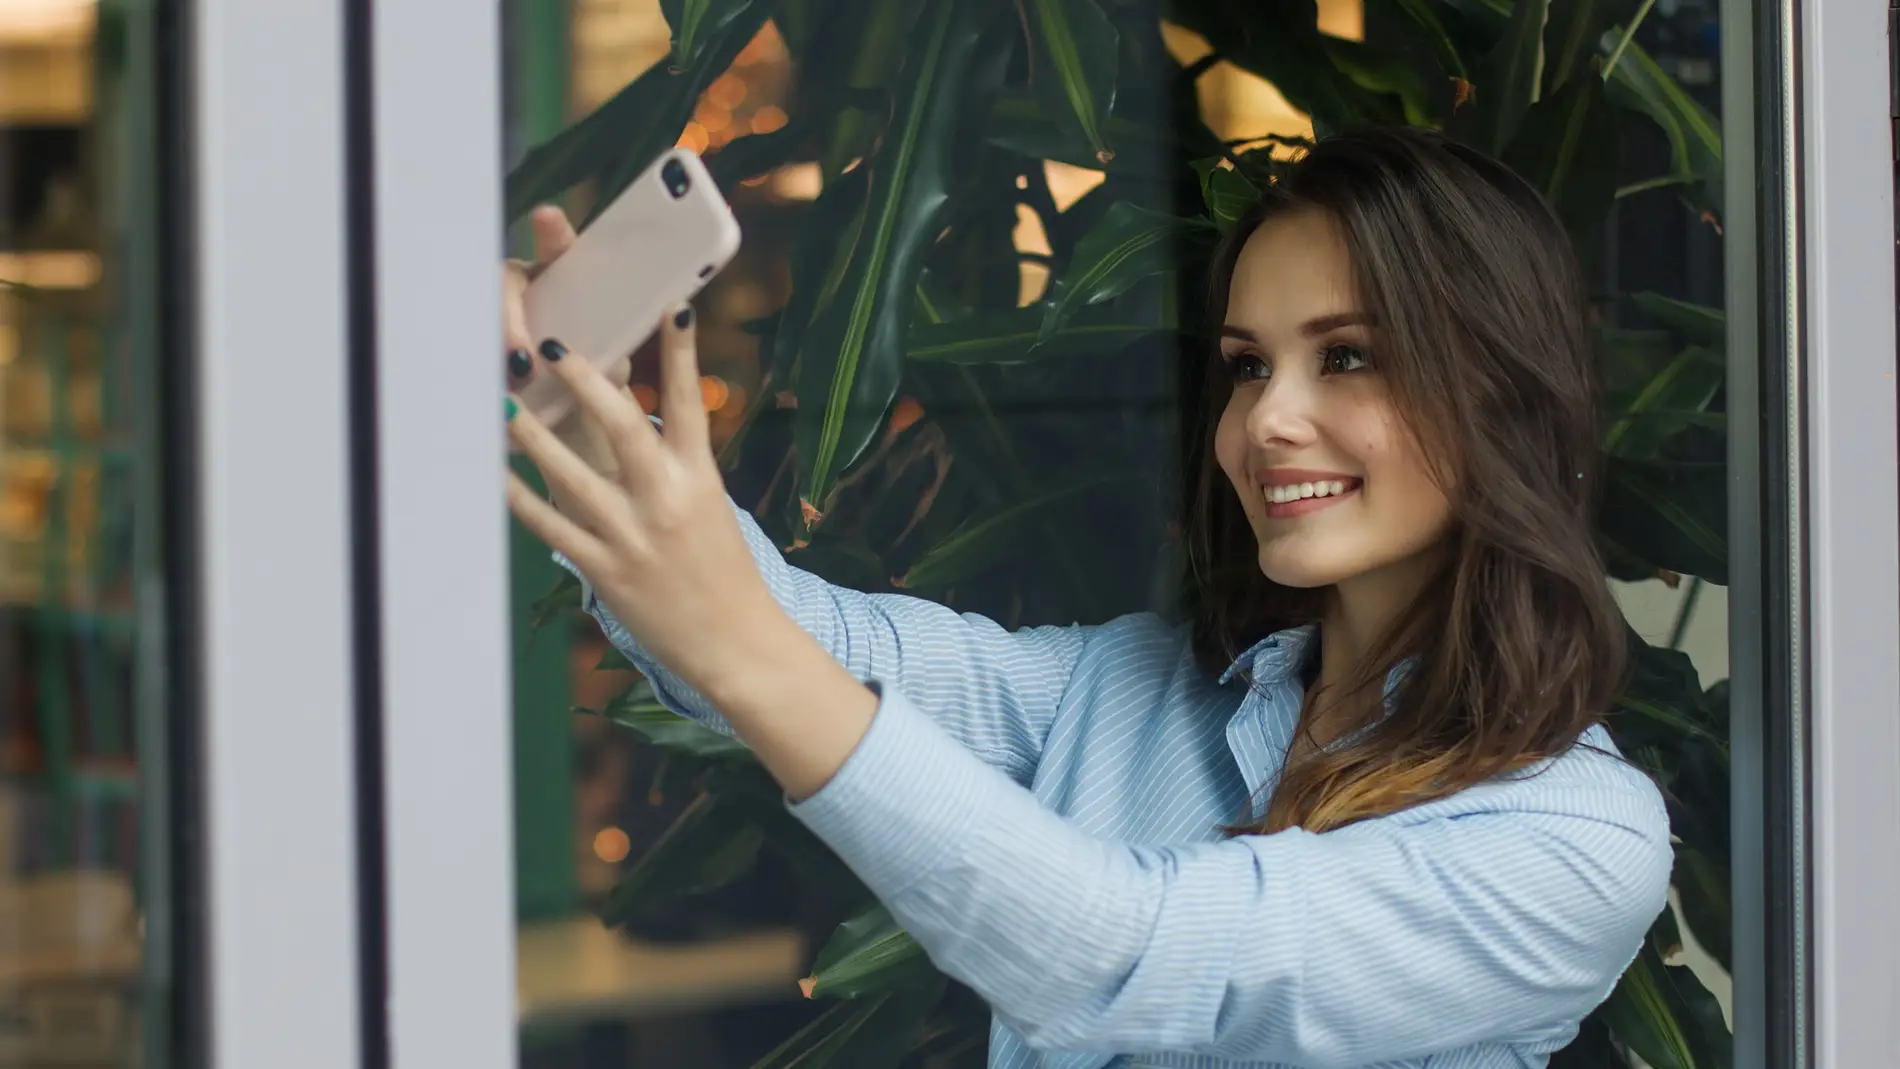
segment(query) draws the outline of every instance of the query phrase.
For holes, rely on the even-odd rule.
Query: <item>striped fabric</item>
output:
[[[1664,905],[1673,856],[1661,797],[1649,779],[1612,756],[1579,747],[1545,765],[1427,805],[1323,834],[1224,837],[1218,829],[1264,799],[1276,781],[1300,707],[1299,673],[1311,628],[1267,637],[1216,681],[1193,664],[1184,629],[1147,614],[1102,624],[1007,631],[992,621],[910,597],[849,592],[789,566],[748,514],[738,513],[755,558],[782,606],[881,698],[868,735],[829,785],[791,810],[839,853],[948,973],[983,995],[994,1011],[989,1064],[995,1069],[1089,1069],[1366,1066],[1471,1069],[1542,1066],[1609,992]],[[706,701],[643,652],[584,585],[584,602],[614,645],[649,674],[670,709],[730,732]],[[1585,741],[1614,753],[1606,732],[1595,727]]]

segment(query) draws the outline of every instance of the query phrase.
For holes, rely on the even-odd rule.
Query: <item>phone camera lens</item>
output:
[[[670,195],[676,199],[684,197],[690,187],[690,178],[684,165],[677,159],[670,159],[662,166],[661,177]]]

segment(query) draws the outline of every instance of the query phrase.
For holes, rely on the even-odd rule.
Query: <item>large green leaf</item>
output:
[[[1157,320],[1141,322],[1130,312],[1091,310],[1075,317],[1051,335],[1043,337],[1040,330],[1047,306],[1041,304],[1007,311],[982,313],[971,318],[945,323],[926,323],[912,328],[906,347],[909,361],[965,365],[1001,365],[1079,356],[1104,355],[1154,333],[1173,329],[1173,324]]]
[[[1725,969],[1731,968],[1733,918],[1729,872],[1727,867],[1697,850],[1680,845],[1676,852],[1676,863],[1672,881],[1678,892],[1683,916],[1700,946]]]
[[[1647,941],[1597,1014],[1616,1036],[1654,1069],[1727,1069],[1731,1064],[1732,1040],[1721,1019],[1719,1004],[1687,967],[1666,965],[1652,943]]]
[[[645,741],[659,748],[709,758],[751,760],[751,753],[738,739],[705,727],[666,708],[656,698],[650,681],[642,677],[626,692],[607,704],[598,714],[639,734]]]
[[[1696,177],[1703,187],[1705,208],[1718,211],[1722,208],[1723,150],[1719,122],[1702,104],[1694,99],[1641,48],[1631,41],[1611,74],[1610,91],[1612,101],[1647,114],[1662,130],[1671,145],[1672,167],[1676,174]],[[1623,28],[1615,27],[1599,44],[1604,52],[1613,50]]]
[[[1633,394],[1647,386],[1657,369],[1675,358],[1683,347],[1675,332],[1658,329],[1629,329],[1598,324],[1593,329],[1594,346],[1605,389],[1610,395]]]
[[[528,611],[528,629],[531,636],[538,635],[539,631],[556,621],[565,619],[579,612],[581,605],[581,582],[572,572],[562,569],[553,587],[530,604]]]
[[[1236,168],[1220,165],[1224,162],[1220,156],[1191,161],[1192,167],[1200,179],[1202,197],[1209,216],[1224,232],[1228,230],[1260,201],[1260,190]]]
[[[1539,190],[1557,212],[1581,261],[1591,262],[1598,239],[1615,198],[1617,175],[1617,117],[1606,101],[1600,78],[1583,77],[1570,80],[1554,93],[1531,106],[1504,156],[1504,162]]]
[[[1431,0],[1386,0],[1415,25],[1427,40],[1447,75],[1468,80],[1469,76],[1462,54],[1439,18]]]
[[[1075,123],[1034,93],[1001,92],[991,101],[989,118],[983,129],[987,143],[1032,159],[1046,159],[1092,169],[1106,169],[1109,173],[1156,176],[1173,163],[1173,132],[1152,128],[1112,114],[1102,124],[1103,140],[1117,148],[1114,157],[1105,164]]]
[[[898,925],[886,907],[875,903],[842,923],[830,938],[812,966],[808,995],[814,998],[853,999],[928,975],[929,963],[922,947]]]
[[[1694,345],[1665,364],[1643,388],[1620,403],[1614,398],[1608,407],[1614,418],[1604,434],[1603,451],[1619,456],[1638,459],[1652,459],[1671,437],[1694,423],[1693,416],[1704,411],[1723,386],[1726,376],[1726,365],[1715,353]]]
[[[966,468],[983,471],[992,477],[984,486],[1001,498],[1030,496],[1036,481],[1018,451],[1014,437],[995,411],[970,362],[957,357],[941,361],[920,358],[912,351],[913,366],[926,372],[917,376],[921,387],[930,377],[927,371],[937,364],[952,364],[953,394],[941,408],[953,416],[936,420]],[[1045,521],[1037,525],[1037,533],[1068,587],[1075,619],[1095,619],[1097,589],[1068,548],[1071,543],[1056,523]],[[985,344],[967,335],[945,335],[944,346],[969,353],[965,345],[1001,353],[1029,348],[1040,335],[1040,311],[1033,307],[1006,313],[995,321],[1002,334]],[[917,295],[918,319],[930,329],[950,331],[963,324],[950,322],[967,316],[969,311],[944,290],[941,281],[928,272],[920,278]],[[1067,346],[1067,329],[1044,343],[1044,349],[1059,352]],[[931,531],[919,544],[934,545],[944,536]],[[1086,314],[1073,327],[1086,331],[1093,321]],[[1090,344],[1117,345],[1094,338]]]
[[[946,982],[940,977],[928,983],[899,987],[858,1000],[840,1002],[755,1064],[751,1069],[872,1069],[899,1064],[901,1059],[925,1040],[925,1026],[933,1009],[942,998]]]
[[[747,135],[733,140],[705,159],[708,170],[730,198],[733,186],[742,181],[770,172],[793,158],[808,134],[808,127],[801,119],[795,118],[785,126],[769,133]]]
[[[1635,723],[1627,716],[1619,716],[1611,722],[1619,746],[1666,745],[1679,738],[1700,737],[1719,747],[1727,745],[1701,703],[1702,692],[1696,671],[1689,657],[1681,651],[1652,646],[1632,634],[1630,675],[1623,693],[1617,698],[1617,712],[1641,718]]]
[[[1115,99],[1120,46],[1117,29],[1094,0],[1029,0],[1029,9],[1036,31],[1040,58],[1047,62],[1047,69],[1036,72],[1039,79],[1066,104],[1098,165],[1112,160],[1115,154],[1105,134]]]
[[[801,69],[801,82],[823,84],[842,73],[844,86],[854,90],[876,90],[886,96],[908,54],[906,40],[916,26],[920,4],[868,4],[856,9],[863,17],[843,20],[832,14],[830,31],[837,39],[826,42],[827,52],[838,53],[835,72],[832,55],[813,59]],[[831,126],[820,155],[821,173],[828,182],[842,172],[852,159],[862,157],[873,144],[882,124],[882,115],[875,118],[856,109],[831,114]]]
[[[1674,172],[1701,181],[1706,208],[1721,208],[1722,146],[1719,124],[1706,108],[1687,94],[1636,42],[1623,43],[1621,26],[1614,26],[1594,43],[1599,54],[1607,57],[1622,48],[1617,64],[1608,74],[1609,99],[1619,107],[1644,113],[1656,122],[1670,142]],[[1486,30],[1502,34],[1514,11],[1512,0],[1451,0],[1452,5]]]
[[[745,803],[724,796],[708,793],[700,795],[624,874],[600,907],[601,921],[611,928],[628,922],[642,906],[711,890],[727,885],[752,868],[764,838]]]
[[[1578,1036],[1567,1046],[1552,1055],[1545,1069],[1624,1069],[1627,1063],[1617,1050],[1608,1029],[1594,1013],[1581,1023]]]
[[[1045,339],[1054,335],[1079,309],[1118,297],[1142,279],[1173,270],[1199,244],[1208,244],[1215,231],[1210,223],[1158,213],[1124,200],[1111,207],[1101,223],[1078,241],[1073,259],[1052,285],[1053,300],[1048,303],[1041,330]]]
[[[708,25],[698,61],[688,66],[669,53],[591,114],[529,152],[506,179],[505,210],[510,222],[589,178],[598,179],[593,214],[603,210],[660,153],[677,141],[702,91],[723,72],[764,23],[773,5],[767,0],[720,1],[716,30]]]
[[[867,163],[869,192],[835,291],[823,299],[801,344],[792,382],[800,404],[794,424],[806,529],[819,523],[838,478],[875,438],[902,376],[904,343],[913,307],[913,293],[925,253],[938,234],[938,219],[948,198],[951,141],[956,131],[960,87],[992,5],[934,0],[920,18],[919,41],[905,65],[906,83],[895,118],[879,152]]]
[[[780,313],[771,337],[769,374],[773,386],[782,388],[792,386],[792,372],[814,313],[836,293],[852,250],[851,245],[856,226],[861,222],[870,171],[861,167],[826,185],[799,222],[789,260],[793,291]]]
[[[861,167],[825,185],[816,201],[806,208],[796,227],[789,262],[792,290],[786,304],[770,319],[769,337],[761,348],[768,357],[763,381],[750,397],[740,427],[720,452],[721,467],[729,470],[739,463],[769,406],[775,403],[777,393],[791,387],[798,354],[813,313],[827,293],[834,292],[849,250],[849,234],[861,216],[869,171]]]
[[[1543,51],[1543,31],[1549,0],[1512,0],[1503,34],[1480,68],[1472,114],[1473,140],[1481,149],[1500,157],[1516,135],[1539,92],[1538,74]]]
[[[1398,104],[1404,123],[1420,126],[1435,125],[1436,117],[1431,94],[1414,65],[1399,57],[1385,53],[1362,42],[1320,34],[1319,40],[1333,66],[1355,86],[1379,97],[1389,97]]]
[[[691,68],[704,60],[709,49],[757,4],[759,0],[661,0],[661,10],[672,32],[672,62],[680,67]]]
[[[965,527],[926,552],[904,575],[892,582],[898,587],[915,590],[936,590],[985,571],[1023,549],[1028,538],[1052,511],[1065,507],[1082,496],[1131,481],[1124,475],[1098,475],[1084,478],[1003,509],[982,520]]]
[[[1543,89],[1546,94],[1552,93],[1590,70],[1590,59],[1597,54],[1599,41],[1614,22],[1628,17],[1633,6],[1632,0],[1550,0],[1544,36],[1544,54]]]
[[[1699,305],[1649,292],[1640,292],[1629,295],[1629,300],[1651,320],[1678,333],[1685,340],[1718,352],[1724,351],[1726,344],[1725,314],[1720,309]]]
[[[1167,0],[1164,17],[1193,31],[1214,44],[1230,62],[1269,81],[1297,109],[1311,117],[1318,132],[1325,133],[1360,124],[1399,122],[1406,117],[1401,102],[1389,94],[1364,87],[1339,65],[1342,54],[1369,63],[1368,54],[1349,46],[1337,47],[1337,40],[1319,32],[1316,0],[1277,0],[1271,3],[1233,3],[1228,0]]]
[[[1663,463],[1608,456],[1598,525],[1603,536],[1653,566],[1725,585],[1727,578],[1727,516],[1725,467],[1720,464]]]

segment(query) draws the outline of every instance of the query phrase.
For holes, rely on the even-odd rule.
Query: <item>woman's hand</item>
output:
[[[523,296],[530,282],[571,247],[578,234],[561,208],[547,204],[534,209],[529,216],[536,257],[533,262],[511,259],[504,263],[503,296],[503,319],[508,389],[517,391],[537,375],[547,374],[546,361],[535,354],[544,339],[532,337],[527,327]],[[552,431],[594,470],[612,476],[616,463],[612,451],[596,425],[571,413]],[[630,363],[623,359],[607,372],[610,378],[625,393]],[[555,499],[557,506],[563,506],[558,493]]]
[[[511,510],[540,538],[569,557],[588,578],[598,598],[653,655],[711,698],[753,647],[792,626],[760,577],[733,513],[710,447],[708,419],[701,396],[690,306],[683,306],[660,326],[663,432],[652,424],[628,391],[611,381],[580,354],[567,354],[556,339],[544,349],[537,373],[553,375],[576,397],[578,416],[567,422],[588,424],[609,455],[604,470],[588,463],[573,447],[574,433],[557,434],[511,400],[510,437],[538,467],[560,505],[558,512],[517,477],[509,480]]]
[[[630,394],[577,354],[568,354],[556,343],[545,348],[539,373],[552,374],[576,397],[580,421],[595,428],[611,454],[613,473],[604,475],[509,396],[509,436],[536,464],[562,506],[557,510],[510,471],[508,495],[512,512],[549,546],[565,554],[590,580],[596,596],[645,650],[714,704],[790,794],[808,796],[831,778],[863,736],[876,709],[876,698],[787,616],[772,596],[750,555],[710,448],[709,423],[700,391],[690,306],[684,306],[660,325],[661,409],[665,429],[656,428]]]

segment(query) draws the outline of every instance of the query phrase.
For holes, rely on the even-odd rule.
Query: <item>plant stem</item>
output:
[[[1671,174],[1660,176],[1619,187],[1613,196],[1619,200],[1632,195],[1650,190],[1690,184],[1697,180],[1694,175]]]
[[[1655,0],[1644,0],[1629,26],[1618,43],[1605,65],[1603,78],[1607,82],[1624,52],[1627,48],[1636,32],[1653,6]]]
[[[1691,577],[1689,586],[1683,597],[1667,644],[1670,649],[1679,649],[1684,638],[1701,590],[1703,580],[1699,577]]]
[[[1217,51],[1204,56],[1188,66],[1181,69],[1180,78],[1184,84],[1191,84],[1198,81],[1199,77],[1226,58]]]

